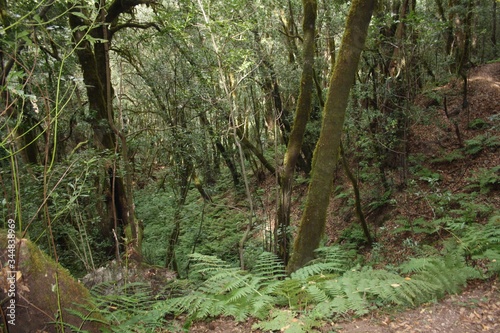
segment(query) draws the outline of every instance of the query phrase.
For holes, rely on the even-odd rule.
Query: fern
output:
[[[319,332],[313,328],[320,325],[321,323],[315,320],[310,316],[298,316],[297,313],[293,312],[289,310],[276,310],[271,313],[271,319],[263,322],[257,323],[252,326],[252,329],[261,329],[267,332],[270,331],[276,331],[290,333],[300,333]]]
[[[490,148],[494,149],[500,146],[500,137],[493,135],[494,136],[486,135],[479,135],[469,140],[466,140],[464,150],[468,154],[473,155],[477,154],[486,148]]]
[[[481,194],[488,194],[491,190],[499,187],[500,183],[500,165],[489,169],[479,169],[477,173],[467,180],[472,184],[465,187],[468,189],[472,189],[474,190],[478,188]]]
[[[189,321],[222,315],[233,317],[241,322],[251,316],[268,320],[254,326],[266,330],[281,330],[287,332],[308,332],[314,329],[314,323],[346,313],[362,315],[383,304],[414,305],[440,297],[447,293],[456,293],[464,286],[468,279],[479,277],[478,272],[467,265],[464,257],[466,247],[470,254],[500,258],[500,251],[495,252],[500,242],[500,233],[494,222],[491,226],[483,228],[465,238],[460,246],[449,247],[442,256],[412,259],[392,270],[365,268],[360,270],[352,268],[352,255],[338,246],[319,250],[317,260],[297,271],[289,277],[285,277],[282,263],[273,255],[268,253],[262,254],[255,266],[254,272],[250,273],[230,266],[223,261],[212,256],[194,255],[195,267],[194,276],[200,278],[195,289],[180,297],[170,299],[159,304],[157,310],[178,314],[185,313]],[[276,311],[276,307],[288,309]],[[478,244],[494,244],[487,246]]]
[[[276,255],[268,252],[263,252],[259,257],[257,262],[252,273],[258,276],[269,278],[276,278],[280,279],[285,277],[285,269],[283,264]]]
[[[186,295],[165,301],[159,306],[163,311],[177,314],[186,313],[190,320],[195,320],[222,315],[234,317],[237,321],[242,321],[251,316],[259,318],[264,318],[275,303],[273,294],[281,282],[280,278],[284,276],[284,267],[273,254],[262,254],[256,265],[256,274],[251,274],[231,266],[216,257],[197,254],[190,256],[194,262],[194,275],[201,281],[195,289]]]
[[[193,262],[194,273],[190,275],[190,278],[194,280],[199,279],[203,280],[207,277],[220,271],[230,267],[230,265],[215,256],[204,255],[199,253],[195,253],[190,255],[190,261]]]
[[[466,283],[468,279],[479,277],[476,270],[466,266],[463,256],[462,257],[455,252],[442,257],[419,258],[411,260],[400,266],[401,272],[410,276],[412,280],[419,281],[427,283],[435,289],[433,290],[427,290],[428,294],[421,301],[434,297],[441,297],[446,293],[457,293]]]
[[[131,283],[120,287],[112,286],[107,283],[96,286],[91,292],[93,303],[97,306],[90,311],[97,314],[99,319],[83,317],[83,313],[88,312],[84,304],[79,306],[87,311],[82,312],[77,309],[73,309],[71,313],[82,318],[85,321],[94,321],[106,324],[102,329],[103,333],[135,332],[156,332],[159,328],[163,327],[167,324],[164,319],[164,312],[153,308],[157,301],[154,300],[149,284],[139,283]],[[71,331],[77,332],[81,332],[80,328],[71,327]],[[107,292],[112,289],[112,293]]]
[[[485,226],[476,224],[469,227],[460,240],[458,245],[460,250],[461,250],[472,259],[479,260],[487,260],[488,262],[486,275],[488,275],[500,272],[500,264],[499,266],[500,258],[500,215],[494,215]]]
[[[310,277],[318,275],[331,274],[335,273],[340,274],[349,269],[352,262],[352,254],[339,246],[333,246],[329,247],[323,247],[316,250],[316,252],[319,258],[313,261],[306,266],[292,273],[291,277],[295,279],[306,279]]]

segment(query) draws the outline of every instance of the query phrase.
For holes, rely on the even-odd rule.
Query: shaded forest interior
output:
[[[94,1],[28,0],[16,1],[0,0],[0,148],[1,228],[8,229],[14,220],[18,239],[27,239],[75,278],[84,278],[107,329],[126,333],[134,320],[150,323],[145,331],[178,330],[206,317],[229,316],[237,321],[255,320],[254,331],[283,330],[287,322],[296,322],[284,330],[290,332],[311,332],[339,316],[362,315],[385,304],[415,305],[456,292],[470,280],[495,280],[500,269],[500,157],[500,55],[497,41],[498,1],[449,0],[255,1],[98,0]],[[95,281],[100,266],[113,272],[99,282],[121,281],[109,288]],[[117,315],[105,310],[109,294],[117,295]],[[55,333],[65,325],[63,316],[49,315]],[[7,254],[1,252],[1,269],[7,269]],[[5,314],[0,326],[7,333]],[[145,308],[131,308],[141,300]]]

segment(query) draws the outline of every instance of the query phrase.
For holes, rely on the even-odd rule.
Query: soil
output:
[[[498,134],[500,122],[500,63],[492,63],[471,69],[468,77],[467,104],[463,98],[463,80],[457,79],[444,86],[435,89],[417,98],[416,104],[429,112],[431,121],[425,124],[416,124],[411,126],[409,138],[409,153],[413,156],[423,156],[429,165],[423,165],[432,170],[438,170],[440,175],[439,186],[454,193],[464,192],[472,177],[482,168],[490,168],[500,165],[500,155],[497,151],[498,147],[452,162],[439,159],[461,148],[469,140],[480,135]],[[410,309],[387,308],[378,310],[362,318],[345,317],[342,321],[327,324],[318,330],[322,332],[355,333],[397,333],[401,332],[452,333],[500,332],[500,292],[497,284],[499,279],[495,278],[488,281],[472,281],[460,295],[449,295],[438,301]],[[411,247],[401,245],[401,235],[396,236],[390,231],[400,226],[393,216],[405,216],[413,219],[417,217],[432,219],[434,213],[432,207],[420,197],[416,197],[403,189],[393,196],[398,204],[367,215],[368,222],[377,225],[383,225],[376,237],[385,263],[397,264],[401,260],[413,255]],[[338,241],[340,236],[338,231],[348,227],[355,218],[353,212],[342,209],[343,203],[337,199],[332,201],[326,231],[331,242]],[[252,332],[253,321],[238,323],[230,318],[219,318],[210,322],[195,323],[189,331],[194,333],[211,332],[217,333],[228,332]],[[295,220],[300,219],[300,203],[306,196],[307,186],[298,184],[295,190],[295,204],[292,209],[292,215]],[[500,207],[500,197],[497,189],[483,200],[495,207]],[[428,235],[408,234],[412,242],[425,242]],[[482,119],[486,125],[477,127],[469,125],[476,119]],[[271,194],[264,207],[276,207]],[[418,184],[423,191],[428,190],[429,184],[423,182]],[[262,215],[273,216],[273,211],[264,211]],[[478,222],[485,222],[482,217],[478,215]],[[371,254],[370,251],[366,251],[367,260]]]
[[[414,309],[405,312],[385,314],[380,311],[370,316],[345,323],[338,324],[336,332],[343,333],[415,333],[419,332],[426,333],[462,333],[485,332],[500,332],[500,294],[495,281],[487,283],[473,285],[461,294],[448,296],[434,304],[426,304]]]

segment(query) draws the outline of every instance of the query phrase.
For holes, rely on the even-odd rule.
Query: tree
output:
[[[353,0],[346,22],[346,27],[337,59],[330,81],[330,85],[323,113],[323,120],[319,139],[314,152],[312,172],[305,208],[300,223],[298,233],[295,240],[292,255],[286,271],[290,273],[302,267],[308,262],[314,258],[314,251],[319,245],[325,226],[327,209],[329,202],[329,196],[333,186],[334,168],[338,161],[341,137],[350,90],[353,84],[360,57],[368,32],[368,28],[374,8],[375,0]]]
[[[304,43],[303,44],[303,69],[300,87],[300,92],[297,104],[293,126],[292,130],[290,134],[284,161],[283,173],[280,176],[280,188],[279,205],[277,215],[277,223],[274,231],[277,247],[277,253],[286,265],[289,258],[289,245],[290,235],[289,231],[290,221],[291,199],[294,171],[301,153],[302,145],[311,108],[314,82],[313,78],[316,26],[317,4],[315,0],[303,0],[303,9],[304,13],[303,24]]]
[[[492,13],[492,26],[491,37],[491,41],[493,48],[493,56],[496,56],[497,54],[497,44],[496,39],[497,41],[496,34],[497,26],[496,22],[497,18],[497,1],[495,0],[493,0]]]
[[[126,138],[124,134],[115,124],[112,100],[114,93],[111,81],[109,51],[113,35],[124,28],[148,28],[154,24],[142,24],[129,20],[124,23],[119,22],[120,17],[133,11],[136,6],[143,4],[150,5],[152,0],[115,0],[107,7],[105,0],[101,0],[97,5],[96,17],[92,18],[87,16],[84,2],[80,5],[70,4],[69,24],[72,30],[73,40],[77,47],[76,54],[83,73],[83,77],[86,89],[90,112],[95,115],[90,120],[94,133],[94,143],[100,150],[106,150],[111,153],[121,153],[125,164],[129,164]],[[119,228],[123,228],[128,244],[128,251],[140,253],[142,228],[138,220],[134,219],[134,207],[132,199],[132,187],[131,172],[125,172],[126,182],[119,175],[115,161],[110,160],[106,165],[107,182],[101,185],[106,196],[106,213],[101,215],[104,223],[102,229],[105,237],[112,237],[112,230],[118,233]],[[116,254],[119,258],[119,250],[117,245]]]

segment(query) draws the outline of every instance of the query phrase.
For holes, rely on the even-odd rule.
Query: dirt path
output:
[[[380,312],[372,317],[363,318],[344,324],[339,324],[337,332],[342,333],[424,333],[464,333],[487,332],[500,332],[500,293],[495,282],[490,284],[482,284],[471,287],[460,295],[451,295],[434,304],[427,304],[411,310],[400,313],[384,314]]]

